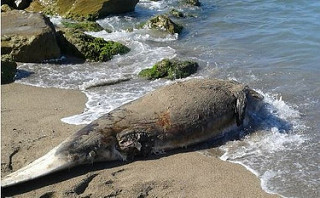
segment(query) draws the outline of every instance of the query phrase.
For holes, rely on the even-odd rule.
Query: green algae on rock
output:
[[[202,4],[198,1],[200,0],[184,0],[185,3],[192,6],[199,6]]]
[[[106,61],[111,60],[114,55],[121,54],[121,55],[129,52],[130,50],[129,48],[125,46],[120,43],[112,41],[106,41],[102,38],[93,38],[95,39],[91,42],[89,44],[87,47],[86,56],[88,59],[98,61]]]
[[[186,17],[184,13],[180,11],[175,9],[171,9],[169,13],[171,15],[178,18],[182,18]]]
[[[10,56],[6,55],[2,55],[1,58],[1,84],[5,84],[13,82],[14,80],[15,75],[17,70],[17,66],[16,62],[14,62]]]
[[[135,7],[139,0],[34,0],[29,7],[28,10],[38,12],[44,12],[53,15],[59,15],[65,18],[70,18],[78,20],[92,20],[106,16],[110,14],[116,14],[134,11]]]
[[[1,12],[5,12],[13,10],[14,9],[7,4],[3,4],[2,6],[1,4]]]
[[[149,80],[152,80],[160,78],[164,78],[172,80],[187,77],[194,73],[196,73],[198,67],[198,63],[191,61],[181,61],[173,59],[172,60],[168,59],[164,59],[161,61],[156,63],[152,68],[148,68],[143,70],[139,73],[139,76],[145,78]]]
[[[181,33],[183,26],[177,24],[171,20],[168,16],[164,15],[159,15],[157,16],[156,16],[147,21],[145,25],[146,26],[149,28],[153,29],[157,29],[164,30],[170,33],[170,34]]]
[[[58,40],[59,46],[63,46],[62,49],[62,54],[71,56],[76,57],[81,59],[85,59],[93,61],[102,61],[100,62],[111,60],[114,55],[127,53],[131,50],[124,45],[120,43],[112,41],[106,41],[102,38],[96,38],[92,36],[88,35],[81,31],[76,29],[66,28],[58,31]]]
[[[71,28],[78,29],[84,31],[91,31],[96,32],[104,30],[104,28],[100,26],[97,22],[90,21],[76,22],[72,22],[62,21],[63,26],[67,28]]]

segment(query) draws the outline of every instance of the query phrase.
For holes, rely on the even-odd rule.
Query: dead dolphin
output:
[[[1,183],[2,187],[6,187],[37,178],[44,175],[81,164],[103,161],[124,160],[139,155],[146,155],[157,152],[187,146],[201,142],[214,137],[243,124],[248,109],[255,106],[257,101],[261,101],[262,97],[256,92],[246,86],[234,81],[229,81],[214,79],[194,79],[186,81],[177,82],[154,91],[134,101],[128,103],[106,114],[69,137],[59,145],[45,155],[26,166],[4,177]]]

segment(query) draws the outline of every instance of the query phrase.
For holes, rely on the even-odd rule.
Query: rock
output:
[[[184,13],[181,12],[175,9],[171,9],[169,13],[170,14],[175,17],[180,18],[184,18],[185,17]]]
[[[106,41],[101,38],[96,38],[86,34],[79,30],[70,28],[66,28],[62,30],[57,33],[58,37],[58,41],[60,46],[65,46],[61,48],[63,54],[83,59],[94,61],[107,61],[111,59],[114,55],[127,53],[131,50],[120,43],[112,41]]]
[[[2,55],[1,58],[1,84],[5,84],[10,83],[14,81],[14,79],[17,69],[17,64],[9,57],[11,56],[6,55]]]
[[[168,16],[164,15],[158,15],[160,16],[156,16],[147,21],[148,22],[144,25],[147,26],[149,28],[153,29],[157,29],[164,30],[170,33],[171,34],[178,33],[178,34],[182,31],[183,27],[180,25],[173,22]]]
[[[149,80],[152,80],[160,78],[164,78],[172,80],[182,78],[189,76],[197,71],[198,65],[198,63],[190,61],[183,61],[175,60],[163,59],[163,60],[157,63],[151,68],[146,69],[142,70],[139,74],[139,76],[145,78]]]
[[[53,15],[59,15],[65,18],[70,18],[79,20],[88,19],[90,20],[100,18],[110,14],[116,14],[134,11],[135,7],[139,0],[98,0],[100,1],[94,0],[34,0],[28,9],[30,11],[35,11],[37,12],[41,11],[48,14]]]
[[[194,6],[199,6],[202,4],[198,1],[200,0],[184,0],[186,4]]]
[[[2,54],[9,54],[12,56],[14,61],[21,62],[42,62],[45,60],[59,58],[60,56],[60,50],[57,44],[55,34],[55,30],[52,24],[48,18],[43,15],[39,13],[31,13],[24,11],[15,10],[7,12],[1,13],[2,22],[2,26],[1,45]]]
[[[69,22],[63,21],[62,23],[64,27],[68,28],[72,28],[77,29],[84,31],[91,31],[96,32],[104,30],[104,28],[100,26],[97,22],[90,21],[76,22]]]
[[[5,12],[13,10],[14,9],[7,4],[3,4],[1,7],[1,12]]]

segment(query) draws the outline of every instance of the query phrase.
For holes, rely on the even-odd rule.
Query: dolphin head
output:
[[[43,156],[26,166],[4,177],[1,183],[1,187],[5,187],[28,181],[54,172],[76,166],[76,165],[85,164],[102,161],[110,161],[124,159],[124,156],[116,149],[117,145],[117,140],[113,135],[111,130],[102,131],[98,129],[97,124],[90,124],[68,138],[63,142]]]

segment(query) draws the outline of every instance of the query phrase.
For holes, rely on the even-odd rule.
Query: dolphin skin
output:
[[[242,126],[247,117],[247,111],[254,109],[258,102],[262,101],[262,96],[248,87],[235,81],[231,81],[214,79],[192,79],[192,80],[176,82],[172,84],[158,89],[138,99],[123,105],[104,115],[72,135],[45,155],[26,166],[4,177],[1,183],[1,187],[7,187],[24,182],[61,170],[73,167],[77,165],[105,161],[109,161],[133,159],[136,156],[147,156],[150,154],[187,146],[196,144],[215,137],[224,133]]]

